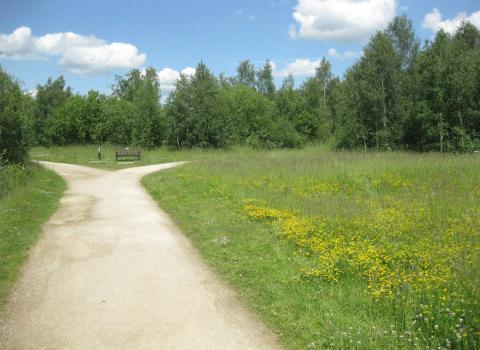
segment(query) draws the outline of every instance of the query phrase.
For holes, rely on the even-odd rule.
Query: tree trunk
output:
[[[461,141],[462,148],[464,148],[464,140],[463,133],[465,132],[465,128],[463,119],[462,114],[463,113],[459,112],[459,116],[461,128],[462,128]]]
[[[440,118],[439,128],[440,140],[440,152],[443,152],[443,122],[442,118]]]

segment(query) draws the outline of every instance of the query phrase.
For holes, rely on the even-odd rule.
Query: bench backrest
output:
[[[116,150],[116,152],[115,152],[117,156],[136,156],[140,155],[140,150],[136,149],[118,149],[120,150]]]

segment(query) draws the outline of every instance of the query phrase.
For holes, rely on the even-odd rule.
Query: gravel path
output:
[[[238,301],[234,293],[215,277],[186,239],[159,208],[139,183],[140,178],[149,173],[173,167],[182,163],[162,164],[121,170],[113,172],[66,164],[42,162],[44,166],[54,170],[65,178],[69,186],[57,211],[46,224],[41,237],[31,253],[0,322],[0,349],[233,349],[264,349],[279,348],[274,336]]]

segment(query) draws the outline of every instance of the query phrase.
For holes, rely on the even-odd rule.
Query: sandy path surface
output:
[[[149,173],[179,165],[174,163],[133,168],[112,172],[74,165],[42,162],[43,165],[56,171],[66,179],[69,186],[57,211],[46,224],[41,238],[32,250],[21,277],[14,290],[0,324],[0,349],[249,349],[263,349],[278,348],[275,338],[236,298],[234,293],[214,276],[191,245],[150,197],[139,183],[140,178]]]

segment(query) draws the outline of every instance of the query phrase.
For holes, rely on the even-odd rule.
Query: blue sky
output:
[[[386,25],[393,15],[405,13],[413,20],[417,33],[422,40],[431,38],[439,27],[451,32],[462,18],[469,19],[480,28],[480,2],[476,0],[421,0],[300,0],[232,1],[101,1],[97,0],[71,1],[0,0],[0,65],[23,82],[24,89],[30,90],[50,77],[65,76],[68,84],[77,92],[84,93],[92,88],[108,94],[115,75],[126,73],[129,69],[153,66],[159,71],[163,94],[169,93],[180,70],[190,75],[197,63],[203,59],[216,75],[222,72],[233,76],[239,60],[248,59],[259,65],[268,58],[274,63],[277,83],[290,72],[298,83],[312,73],[317,61],[324,56],[332,62],[334,73],[341,75],[358,57],[370,34]]]

